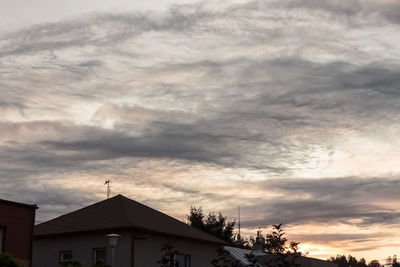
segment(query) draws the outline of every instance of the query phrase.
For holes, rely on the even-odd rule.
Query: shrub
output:
[[[0,253],[0,266],[3,267],[21,267],[21,266],[10,254],[6,253]]]
[[[72,259],[67,259],[62,261],[60,261],[59,264],[61,267],[83,267],[83,266],[79,261]]]

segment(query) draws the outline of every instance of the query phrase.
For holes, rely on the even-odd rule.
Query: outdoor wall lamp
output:
[[[112,253],[111,262],[112,266],[115,266],[115,247],[117,246],[119,237],[121,237],[121,235],[115,234],[108,234],[107,236],[109,239],[109,244],[111,248]]]

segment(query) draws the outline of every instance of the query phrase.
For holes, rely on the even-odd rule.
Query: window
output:
[[[180,253],[176,254],[175,255],[175,260],[178,267],[190,267],[190,255],[182,254],[178,254]]]
[[[105,264],[106,262],[106,248],[104,247],[100,248],[94,248],[93,251],[93,261],[94,265],[97,261],[102,260]]]
[[[4,231],[5,233],[4,228],[3,226],[2,226],[0,226],[0,253],[3,252],[3,244],[4,234],[5,236]]]
[[[72,250],[63,250],[65,251],[60,251],[60,261],[71,259],[72,259]]]

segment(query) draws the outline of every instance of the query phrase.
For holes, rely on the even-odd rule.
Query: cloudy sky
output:
[[[256,228],[284,222],[290,239],[302,242],[302,249],[319,258],[346,253],[371,260],[399,254],[400,244],[400,3],[396,0],[316,0],[164,1],[92,0],[84,1],[20,0],[12,1],[0,0],[0,182],[0,198],[38,204],[37,222],[41,222],[105,198],[104,179],[112,177],[112,194],[122,194],[181,219],[189,212],[190,206],[202,206],[205,211],[220,211],[234,220],[238,204],[242,211],[242,225],[247,235],[255,235]]]

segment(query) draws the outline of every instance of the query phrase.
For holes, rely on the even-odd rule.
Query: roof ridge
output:
[[[169,215],[168,214],[155,209],[149,206],[139,202],[132,199],[130,199],[126,197],[123,197],[127,200],[132,202],[136,202],[135,203],[145,207],[152,210],[153,211],[163,216],[168,217],[181,223],[187,226],[192,227],[192,226],[189,225]],[[200,230],[198,229],[193,227],[195,229]]]
[[[123,208],[124,214],[127,219],[128,222],[130,226],[134,226],[134,224],[131,219],[128,213],[126,206],[125,199],[129,199],[124,196],[120,194],[118,194],[119,198],[118,198]]]
[[[120,195],[121,197],[127,201],[135,202],[135,203],[145,207],[161,215],[169,218],[181,224],[182,225],[184,225],[192,230],[193,230],[217,239],[223,241],[217,237],[207,232],[203,231],[184,222],[178,219],[173,217],[168,214],[155,209],[149,206],[142,203],[126,197],[122,195]],[[130,220],[130,216],[129,215],[126,211],[125,205],[123,205],[125,211],[129,221],[132,224],[130,225],[134,225],[134,223]]]

